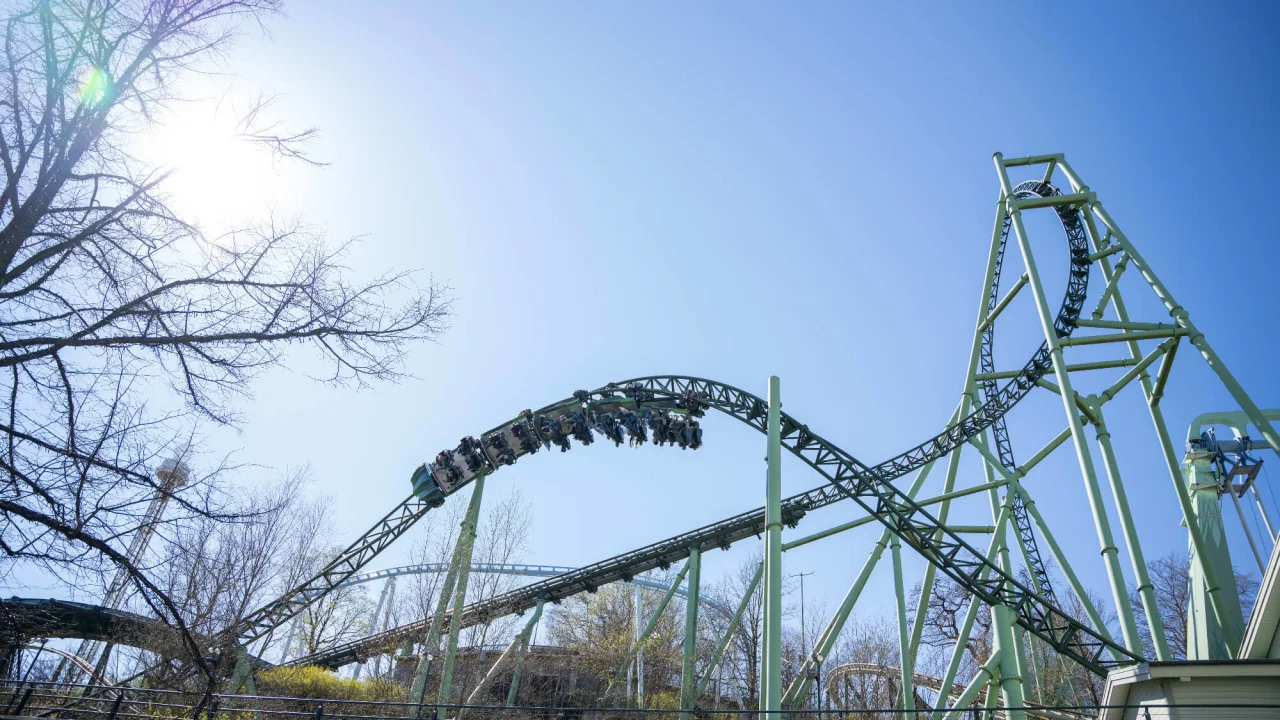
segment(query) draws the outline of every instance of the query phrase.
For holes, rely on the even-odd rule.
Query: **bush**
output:
[[[331,671],[315,666],[275,667],[257,673],[255,678],[258,694],[265,696],[332,700],[402,702],[407,696],[405,689],[393,681],[382,678],[375,678],[367,680],[343,679]]]

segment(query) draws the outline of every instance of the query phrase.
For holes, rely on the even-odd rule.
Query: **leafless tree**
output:
[[[1187,609],[1190,596],[1189,560],[1184,552],[1174,551],[1147,564],[1152,583],[1158,611],[1165,630],[1165,636],[1173,659],[1185,659],[1188,645]],[[1248,618],[1248,609],[1253,607],[1259,584],[1252,576],[1238,572],[1234,573],[1238,595]],[[1146,655],[1152,658],[1155,654],[1149,627],[1141,621],[1143,604],[1136,588],[1130,588],[1130,597],[1139,619],[1138,629],[1143,642]]]
[[[174,211],[164,195],[166,173],[131,156],[129,138],[150,131],[155,112],[179,100],[178,83],[227,49],[238,28],[277,11],[280,0],[20,0],[5,20],[0,72],[0,163],[6,176],[0,207],[0,458],[6,481],[0,491],[0,551],[12,561],[35,563],[70,584],[105,575],[104,566],[125,567],[149,610],[181,628],[185,621],[181,602],[128,559],[123,545],[160,486],[149,471],[190,443],[200,422],[232,423],[253,379],[283,361],[286,348],[312,348],[326,364],[322,380],[358,384],[398,377],[404,354],[413,343],[439,335],[449,313],[448,293],[433,283],[419,289],[407,273],[396,272],[361,284],[350,281],[342,262],[351,245],[330,246],[298,224],[276,219],[210,239]],[[228,520],[230,512],[217,492],[220,465],[172,493],[170,518]],[[312,131],[289,132],[264,119],[259,103],[242,128],[246,138],[281,156],[303,157]],[[202,666],[202,653],[192,645],[191,657]]]

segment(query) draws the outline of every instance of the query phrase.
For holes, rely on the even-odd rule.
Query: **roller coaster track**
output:
[[[539,577],[554,577],[577,571],[575,567],[546,565],[477,563],[470,563],[469,573],[494,574]],[[430,574],[441,574],[447,572],[448,563],[427,563],[390,568],[356,575],[340,584],[338,587],[358,585],[387,578],[409,575]],[[670,586],[659,581],[635,577],[629,582],[656,590],[667,591]],[[688,592],[683,588],[677,588],[675,595],[685,596]]]
[[[1052,368],[1047,344],[1042,344],[1018,375],[998,388],[984,387],[985,402],[942,433],[876,466],[867,466],[783,412],[782,445],[826,478],[830,484],[787,500],[783,518],[794,524],[805,511],[847,498],[863,507],[935,566],[989,605],[1004,604],[1015,611],[1020,625],[1062,653],[1093,671],[1104,675],[1108,668],[1139,661],[1134,655],[1055,607],[1053,603],[993,564],[958,535],[948,530],[895,486],[892,481],[950,453],[965,442],[992,427]],[[414,496],[404,502],[311,581],[249,616],[236,630],[243,641],[255,639],[354,574],[366,562],[427,511],[431,504]],[[698,378],[675,376],[653,376],[607,385],[594,391],[574,394],[581,401],[633,400],[640,404],[662,399],[697,412],[714,408],[764,433],[767,404],[760,398],[728,385]],[[716,541],[723,544],[760,532],[764,511],[756,510],[524,589],[532,593],[545,584],[552,600],[571,589],[592,590],[611,572],[619,581],[650,567],[680,559],[679,547]],[[1089,267],[1088,250],[1075,206],[1055,208],[1066,229],[1070,255],[1070,268],[1066,294],[1054,323],[1059,338],[1071,335],[1084,303]],[[1018,200],[1059,194],[1047,183],[1031,181],[1014,188]],[[569,399],[547,406],[543,411],[573,403]],[[1007,221],[1002,231],[1002,248],[1010,230]],[[484,434],[503,432],[511,422]]]
[[[1011,518],[1026,554],[1028,569],[1034,579],[1033,586],[1049,601],[1056,604],[1051,579],[1041,557],[1037,541],[1022,497],[1014,492],[1011,501]],[[1011,218],[1006,214],[997,248],[992,278],[987,294],[987,315],[991,315],[998,305],[1000,281],[1010,228]],[[1001,465],[1012,474],[1019,470],[1013,454],[1005,419],[1003,415],[993,421],[990,429]],[[1077,248],[1087,248],[1086,232],[1075,209],[1071,207],[1058,207],[1058,215],[1073,251]],[[994,341],[995,323],[988,323],[983,331],[979,352],[981,372],[989,376],[994,372]],[[1067,290],[1068,297],[1077,292],[1082,303],[1086,292],[1087,266],[1086,273],[1079,279],[1073,271]],[[1030,190],[1041,197],[1058,195],[1056,188],[1042,182],[1020,184],[1019,189],[1030,186]],[[982,381],[983,397],[989,399],[998,394],[998,384],[993,378]]]
[[[183,647],[181,633],[160,620],[117,609],[63,600],[19,598],[0,599],[0,643],[4,646],[19,646],[34,638],[65,638],[112,642],[153,651],[159,654],[171,653]],[[202,642],[208,642],[208,638],[196,638]]]
[[[933,565],[988,605],[1005,605],[1015,612],[1018,624],[1063,654],[1097,674],[1104,674],[1112,667],[1138,662],[1142,659],[1060,610],[1054,603],[1016,579],[910,499],[892,481],[944,456],[992,427],[1053,367],[1046,342],[1014,377],[998,388],[984,388],[985,402],[939,434],[875,466],[866,465],[784,412],[781,417],[782,445],[828,480],[829,484],[787,501],[783,518],[794,524],[805,511],[846,498],[861,506]],[[536,414],[587,403],[668,403],[698,416],[707,409],[716,409],[765,434],[767,405],[761,398],[726,384],[685,376],[651,376],[609,385],[548,406]],[[351,576],[434,505],[415,496],[402,503],[314,578],[252,614],[226,632],[244,642],[256,640]],[[593,566],[529,587],[532,593],[542,584],[557,597],[598,587],[602,578],[623,579],[650,567],[682,558],[692,544],[726,543],[761,531],[763,515],[759,509],[610,560],[610,569]],[[1059,338],[1066,338],[1074,331],[1084,303],[1090,261],[1076,206],[1062,205],[1055,208],[1066,229],[1070,266],[1066,292],[1053,326]],[[1032,180],[1013,189],[1017,200],[1058,195],[1056,187]],[[482,435],[508,434],[523,421],[517,418]],[[502,465],[490,462],[480,472],[496,472]],[[465,481],[448,486],[446,492],[456,491]],[[1010,224],[1004,223],[1003,238],[1007,240]]]

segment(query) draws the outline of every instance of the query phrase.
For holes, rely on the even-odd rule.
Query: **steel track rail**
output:
[[[1053,367],[1047,344],[1041,345],[1017,376],[987,394],[983,404],[936,436],[873,467],[863,463],[785,413],[781,415],[783,446],[827,479],[830,484],[820,490],[828,504],[842,497],[853,500],[949,577],[988,604],[1009,606],[1017,615],[1017,623],[1061,653],[1102,676],[1112,667],[1138,662],[1142,659],[1080,622],[988,560],[983,554],[906,496],[892,481],[944,456],[997,423]],[[245,641],[255,640],[352,575],[371,557],[430,508],[412,496],[376,526],[370,535],[357,541],[315,578],[254,613],[228,632]],[[577,400],[631,399],[641,402],[662,401],[695,404],[725,413],[764,434],[767,403],[761,398],[723,383],[685,376],[652,376],[607,385],[589,393],[575,393]],[[1059,338],[1070,336],[1082,311],[1090,264],[1087,245],[1068,231],[1070,269],[1067,290],[1054,323]],[[735,527],[741,538],[757,532],[754,510],[693,533],[719,526]],[[1057,191],[1042,182],[1020,184],[1014,191],[1019,200]],[[687,533],[644,550],[683,544],[685,555],[693,538]],[[539,413],[575,401],[568,399],[544,407]],[[588,582],[579,574],[576,583]],[[621,567],[617,579],[624,579]]]

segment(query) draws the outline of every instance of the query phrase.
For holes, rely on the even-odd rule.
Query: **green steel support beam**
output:
[[[1100,615],[1061,549],[1051,531],[1036,507],[1035,502],[1017,480],[1013,478],[990,451],[987,445],[975,437],[970,443],[981,453],[993,470],[1010,481],[1009,487],[1021,495],[1027,510],[1048,545],[1054,558],[1076,597],[1085,611],[1096,632],[1107,640],[1112,640],[1110,633]]]
[[[644,626],[643,610],[644,606],[641,586],[637,584],[634,588],[634,608],[633,626],[634,630],[633,641],[637,646],[634,662],[628,664],[629,669],[633,667],[636,678],[636,707],[642,710],[645,706],[644,660],[643,646],[640,642]]]
[[[967,642],[982,602],[976,595],[972,595],[958,634],[958,639],[940,685],[939,697],[944,699],[949,697],[967,648]],[[1002,507],[995,523],[997,531],[993,536],[986,553],[987,562],[994,562],[999,552],[1000,540],[1008,520],[1011,505],[1007,501]],[[990,565],[985,565],[980,572],[980,580],[984,580],[990,575]]]
[[[901,674],[901,708],[906,711],[915,710],[912,663],[907,615],[907,602],[905,594],[901,554],[901,544],[898,536],[894,533],[891,538],[891,549],[898,625]],[[927,597],[922,596],[920,605],[927,604]]]
[[[483,704],[484,695],[501,672],[504,665],[512,658],[524,656],[520,648],[527,648],[534,628],[540,619],[543,612],[544,600],[539,599],[532,615],[522,630],[514,637],[509,645],[494,663],[467,699],[466,704],[470,705]]]
[[[507,695],[505,707],[513,707],[516,703],[521,677],[522,668],[532,642],[533,634],[536,630],[537,620],[530,622],[531,633],[525,637],[520,646],[519,652],[515,660],[511,684]],[[535,612],[541,613],[544,601],[540,599],[535,607]]]
[[[782,548],[784,552],[830,536],[878,521],[874,516],[866,516],[861,518],[829,528],[823,531],[783,544]],[[1001,487],[1007,484],[1004,480],[999,480],[993,485],[983,484],[974,486],[918,501],[917,506],[926,507],[938,504],[944,501],[975,494],[988,490],[994,487]],[[964,532],[956,528],[965,526],[946,526],[953,531]],[[983,532],[980,529],[970,531]]]
[[[1011,720],[1025,720],[1024,699],[1022,688],[1022,678],[1015,655],[1014,626],[1015,613],[1005,605],[997,605],[992,608],[993,626],[995,633],[995,650],[993,654],[1000,657],[1000,687],[1007,718]]]
[[[1199,559],[1198,565],[1208,584],[1208,597],[1211,610],[1221,625],[1227,626],[1228,613],[1219,592],[1221,585],[1215,569],[1207,564],[1203,537],[1190,496],[1185,486],[1179,459],[1172,442],[1163,413],[1158,404],[1152,404],[1153,381],[1145,369],[1156,356],[1155,350],[1129,373],[1138,375],[1147,402],[1163,458],[1175,491],[1191,541],[1193,552]],[[1091,241],[1098,251],[1106,250],[1105,239],[1099,233],[1092,212],[1083,214]],[[1122,295],[1118,288],[1110,299],[1119,321],[1128,321],[1129,315]],[[1085,187],[1064,159],[1060,164],[1074,187]],[[1110,280],[1112,275],[1110,263],[1104,258],[1100,263],[1104,279]],[[1131,357],[1143,357],[1137,341],[1129,341],[1128,346]],[[1239,648],[1239,638],[1228,638],[1228,647]],[[1161,345],[1166,353],[1177,339],[1173,339]],[[1100,395],[1108,400],[1115,393],[1110,389]],[[1108,236],[1119,237],[1109,225]],[[1113,246],[1119,248],[1130,248],[1126,238],[1126,243]],[[1101,211],[1100,203],[1095,203],[1095,212]],[[1121,381],[1128,382],[1131,378],[1127,375]]]
[[[996,320],[1012,300],[1016,297],[1018,293],[1028,283],[1028,276],[1024,272],[990,313],[982,321],[979,325],[977,331],[981,333]]]
[[[782,598],[781,533],[782,527],[781,498],[780,382],[778,376],[770,376],[768,390],[767,431],[767,459],[764,553],[764,604],[763,671],[761,675],[760,700],[761,720],[777,720],[777,714],[781,709],[781,642]]]
[[[1138,362],[1130,358],[1122,358],[1120,359],[1067,365],[1068,372],[1075,372],[1133,366]],[[1023,371],[1019,370],[1001,371],[990,373],[980,373],[974,378],[978,381],[1009,379],[1021,375]]]
[[[256,686],[248,653],[243,647],[238,647],[237,652],[237,661],[231,677],[228,682],[227,694],[237,694],[241,689],[245,689],[248,695],[256,695]]]
[[[786,692],[783,703],[787,707],[794,707],[799,699],[807,696],[811,684],[810,669],[815,665],[821,665],[832,650],[839,635],[842,630],[864,587],[887,545],[891,532],[887,527],[878,540],[836,612],[832,617],[811,653],[805,658],[792,683]],[[928,463],[918,472],[907,494],[913,501],[936,464],[936,460]],[[952,425],[959,420],[959,404],[947,424]],[[819,537],[812,536],[792,543],[793,548]],[[973,488],[949,494],[952,497],[979,491]],[[921,503],[925,505],[941,501],[947,496],[939,496]]]
[[[974,677],[964,689],[959,697],[952,703],[951,708],[942,716],[942,720],[961,720],[968,706],[973,703],[984,686],[994,681],[1002,660],[999,651],[993,653],[978,669]],[[987,694],[989,706],[995,694],[989,690]],[[944,699],[947,695],[940,695]],[[945,703],[943,699],[939,704]]]
[[[430,671],[438,653],[444,620],[450,602],[453,598],[460,564],[459,562],[463,548],[462,538],[465,531],[465,520],[464,518],[451,558],[449,567],[445,575],[427,634],[419,649],[419,656],[411,686],[410,701],[415,704],[409,711],[408,717],[420,717]],[[411,649],[406,645],[406,651]]]
[[[659,602],[652,615],[630,652],[626,661],[606,687],[604,695],[607,696],[619,680],[625,676],[627,668],[636,657],[657,625],[661,617],[690,568],[690,563],[686,561]]]
[[[997,209],[980,296],[978,316],[971,342],[970,351],[964,379],[959,417],[967,416],[977,397],[977,386],[975,379],[980,362],[983,333],[988,315],[988,296],[994,277],[1004,230],[1008,201],[1012,199],[1009,188],[1002,188],[997,204]],[[923,631],[927,603],[922,602],[917,605],[912,628],[909,646],[910,656],[913,662],[917,654]],[[953,491],[963,447],[957,447],[948,457],[947,475],[944,481],[943,494]],[[928,563],[921,584],[920,598],[931,597],[937,570],[933,563]],[[938,510],[937,519],[939,525],[946,526],[950,505],[950,501],[944,501]],[[933,540],[937,543],[943,535],[941,529],[935,533]],[[1028,274],[1028,281],[1034,279]]]
[[[685,630],[682,658],[680,720],[690,720],[692,711],[699,697],[695,692],[697,684],[695,664],[696,660],[698,611],[700,588],[700,569],[701,553],[697,547],[691,547],[688,562],[688,578],[686,599]]]
[[[714,653],[697,686],[694,694],[696,698],[701,698],[713,673],[719,666],[721,659],[731,643],[739,625],[743,614],[754,594],[763,574],[763,562],[758,567],[725,631],[720,640]]]
[[[1066,338],[1056,339],[1060,347],[1081,346],[1166,338],[1187,335],[1188,331],[1182,328],[1170,328],[1172,329],[1102,335],[1074,336]]]
[[[1158,661],[1167,661],[1171,659],[1163,623],[1157,606],[1153,588],[1119,469],[1102,409],[1103,402],[1094,395],[1085,400],[1091,406],[1096,419],[1095,426],[1096,438],[1102,452],[1104,467],[1109,480],[1132,567],[1138,582],[1138,591],[1143,602],[1144,612]]]
[[[444,713],[444,708],[449,702],[459,634],[462,626],[461,617],[465,606],[470,567],[475,540],[477,536],[481,502],[484,486],[485,477],[482,473],[476,477],[468,510],[459,539],[462,550],[460,554],[458,576],[440,682],[437,698],[440,714]]]
[[[1175,321],[1186,333],[1190,342],[1200,353],[1206,362],[1262,435],[1274,452],[1280,453],[1280,436],[1261,410],[1243,388],[1204,336],[1192,322],[1186,309],[1177,302],[1156,275],[1149,264],[1140,255],[1101,204],[1095,200],[1091,204],[1092,211],[1108,228],[1157,296],[1164,304]]]
[[[1088,443],[1073,399],[1075,395],[1063,355],[1064,339],[1059,338],[1054,325],[1054,320],[1037,268],[1029,237],[1023,223],[1020,209],[1015,205],[1010,211],[1014,231],[1030,280],[1029,282],[1062,397],[1100,544],[1117,613],[1123,633],[1126,649],[1140,657],[1142,649],[1118,556],[1118,549],[1115,544]],[[994,159],[1001,185],[1007,196],[1013,196],[1012,186],[1000,154],[996,152]],[[1159,334],[1154,332],[1129,334],[1124,337]],[[1088,340],[1097,340],[1097,335]]]
[[[1128,265],[1128,257],[1124,256],[1118,261],[1112,274],[1091,315],[1093,320],[1098,320],[1102,318],[1105,312],[1105,308],[1110,299],[1118,287],[1118,283]]]

